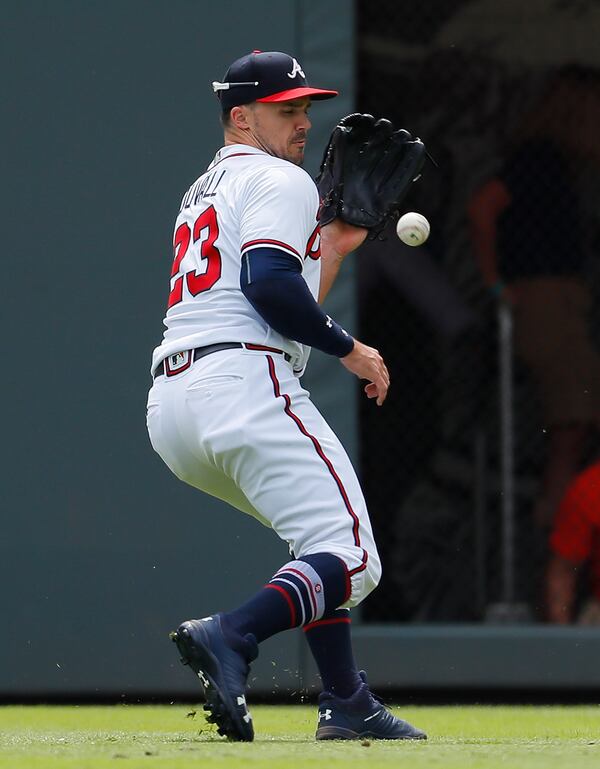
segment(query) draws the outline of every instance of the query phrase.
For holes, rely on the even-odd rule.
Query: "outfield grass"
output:
[[[300,706],[256,706],[252,708],[257,736],[253,744],[227,743],[203,720],[202,711],[181,705],[161,706],[119,705],[110,707],[14,706],[0,707],[0,769],[104,769],[108,767],[179,769],[205,766],[230,769],[291,769],[295,767],[366,769],[393,767],[456,769],[555,769],[600,768],[600,706],[554,707],[403,707],[398,713],[429,732],[430,740],[416,743],[338,742],[316,743],[313,738],[317,708]]]

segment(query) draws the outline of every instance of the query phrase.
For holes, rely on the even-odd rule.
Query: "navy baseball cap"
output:
[[[308,96],[314,99],[327,99],[338,95],[338,91],[316,88],[309,86],[304,72],[296,59],[285,53],[254,51],[232,62],[221,82],[216,81],[212,83],[213,90],[220,100],[222,109],[227,111],[232,107],[257,101],[262,102],[282,102]]]

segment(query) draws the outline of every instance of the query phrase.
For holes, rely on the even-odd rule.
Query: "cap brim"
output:
[[[327,90],[309,87],[300,87],[294,89],[286,90],[264,97],[255,100],[259,102],[279,102],[288,101],[308,96],[316,100],[332,98],[338,95],[338,92],[334,90]]]

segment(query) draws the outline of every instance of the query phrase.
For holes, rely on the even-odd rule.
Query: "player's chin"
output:
[[[288,159],[292,162],[298,165],[302,165],[304,158],[305,142],[293,142],[291,146],[289,155]]]

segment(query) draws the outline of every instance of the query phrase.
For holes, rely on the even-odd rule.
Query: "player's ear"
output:
[[[237,128],[241,130],[248,130],[250,127],[248,120],[249,108],[245,105],[240,105],[232,108],[230,113],[231,123]]]

